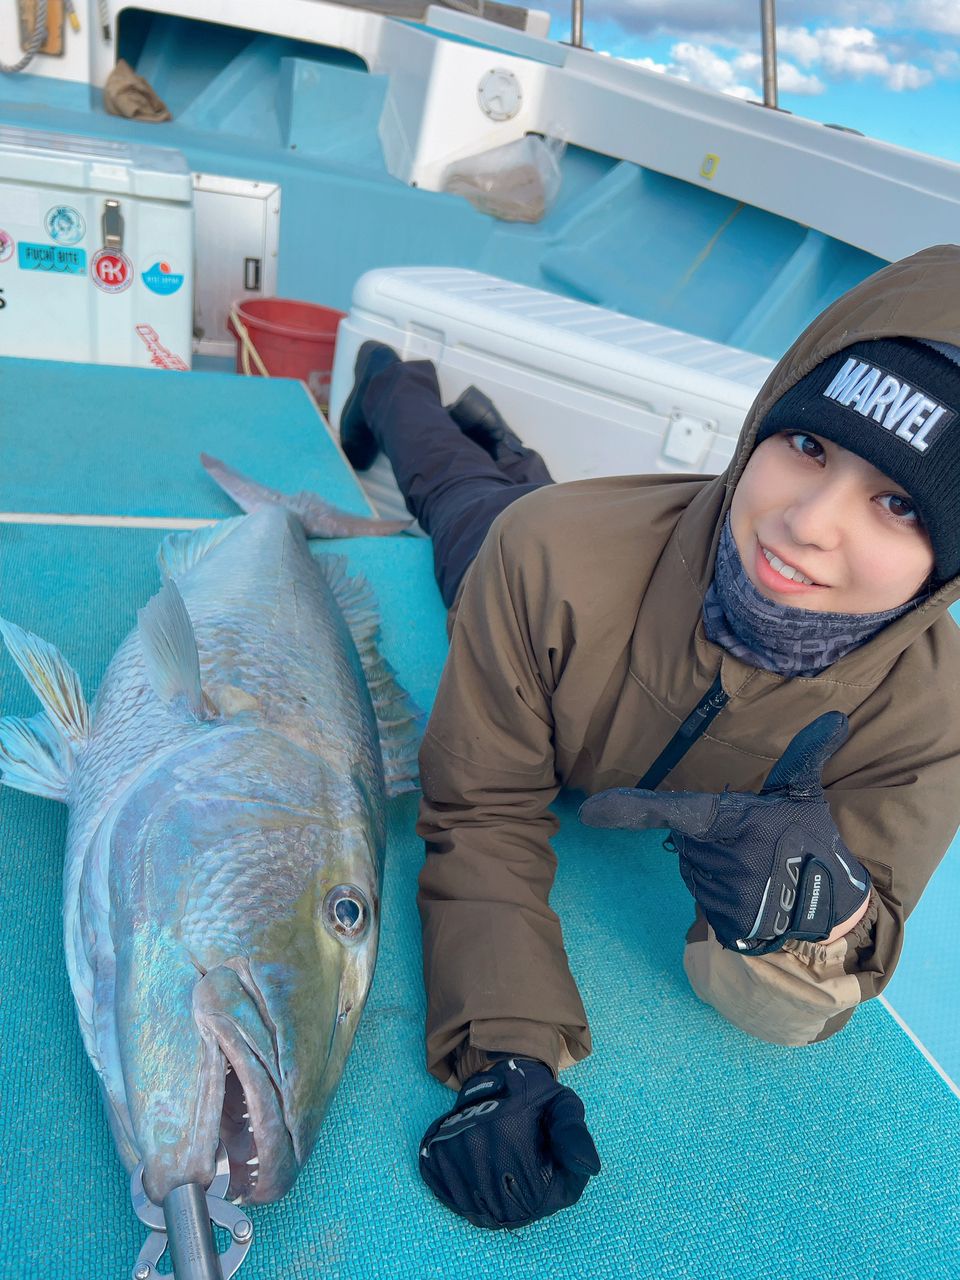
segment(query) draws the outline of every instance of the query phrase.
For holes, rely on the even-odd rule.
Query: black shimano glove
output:
[[[587,826],[611,828],[669,828],[684,881],[704,912],[722,946],[756,956],[779,949],[788,938],[820,942],[841,922],[849,918],[870,894],[870,874],[844,844],[833,821],[820,781],[824,764],[847,738],[847,716],[829,711],[798,732],[771,771],[759,795],[726,791],[721,794],[612,789],[586,799],[578,814]]]
[[[430,1190],[445,1204],[477,1226],[489,1228],[520,1227],[574,1204],[580,1197],[590,1176],[600,1172],[600,1161],[584,1120],[584,1106],[573,1090],[558,1083],[544,1063],[530,1058],[510,1057],[471,1077],[462,1085],[454,1108],[431,1125],[420,1144],[419,1169]]]

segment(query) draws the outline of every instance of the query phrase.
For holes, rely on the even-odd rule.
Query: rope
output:
[[[36,18],[33,32],[25,48],[24,55],[17,63],[9,64],[0,61],[0,73],[12,74],[23,71],[32,61],[36,54],[45,42],[47,38],[47,20],[48,0],[38,0]]]
[[[229,316],[230,324],[240,339],[241,345],[240,351],[242,372],[247,376],[251,376],[250,363],[251,356],[260,375],[264,377],[271,377],[260,356],[246,327],[242,321],[236,308],[232,308]]]

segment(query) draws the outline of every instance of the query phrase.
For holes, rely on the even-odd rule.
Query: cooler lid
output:
[[[37,183],[80,190],[121,194],[192,204],[192,177],[184,156],[175,149],[117,142],[102,139],[0,126],[0,174],[5,182]]]

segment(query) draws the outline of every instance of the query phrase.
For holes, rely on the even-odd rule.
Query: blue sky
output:
[[[777,0],[779,105],[801,116],[856,128],[872,137],[960,162],[960,0],[789,0]],[[594,49],[742,97],[761,98],[759,0],[584,0],[585,42]],[[551,35],[556,39],[569,38],[570,5],[564,0],[527,0],[531,7],[545,7],[551,12]]]

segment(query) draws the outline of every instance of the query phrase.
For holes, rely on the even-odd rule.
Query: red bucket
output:
[[[307,302],[273,297],[246,300],[234,305],[227,326],[237,339],[237,372],[248,375],[286,377],[302,379],[324,409],[328,404],[337,328],[346,313]]]

